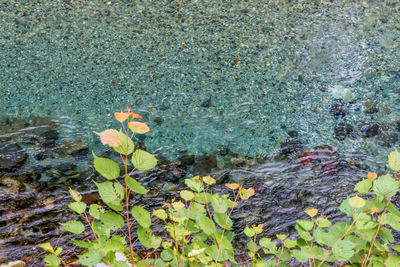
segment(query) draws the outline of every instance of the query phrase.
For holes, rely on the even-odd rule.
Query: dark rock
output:
[[[59,165],[55,167],[55,169],[62,173],[66,173],[70,171],[73,171],[75,169],[76,165],[70,162],[64,162]]]
[[[218,147],[218,154],[222,156],[225,156],[229,154],[230,152],[230,151],[229,147],[221,145],[221,146]]]
[[[39,135],[42,140],[49,141],[54,141],[58,139],[59,137],[59,136],[58,132],[54,129],[50,129],[45,131],[40,134]]]
[[[381,129],[379,125],[375,123],[368,123],[370,124],[363,125],[360,130],[363,137],[373,137],[381,133],[382,130]]]
[[[217,167],[217,161],[215,156],[213,155],[202,155],[204,156],[197,157],[195,161],[194,168],[194,170],[200,174],[201,175],[210,175],[211,170]]]
[[[76,140],[76,141],[69,143],[70,142],[62,144],[59,151],[62,154],[71,155],[73,156],[83,154],[87,154],[88,150],[88,143],[81,140]]]
[[[303,145],[300,141],[296,139],[297,140],[290,140],[282,143],[281,146],[280,154],[282,155],[286,155],[297,152],[302,150],[303,146]]]
[[[153,122],[157,125],[161,125],[163,122],[162,118],[161,117],[158,117],[154,118]]]
[[[400,130],[400,120],[396,121],[396,128],[399,132]]]
[[[297,131],[293,130],[289,130],[291,131],[288,131],[288,135],[292,138],[298,138],[298,134],[299,135]]]
[[[190,155],[185,152],[183,153],[177,157],[177,161],[178,159],[181,163],[181,165],[188,166],[193,165],[195,161],[195,157],[194,155]]]
[[[364,110],[364,113],[369,114],[373,114],[379,112],[379,109],[377,107],[373,106],[374,107],[370,107]]]
[[[19,130],[24,128],[28,126],[29,125],[26,120],[22,119],[16,119],[11,122],[11,128],[14,130]]]
[[[344,105],[342,104],[333,104],[328,112],[336,117],[341,118],[345,116],[346,114],[346,110]]]
[[[14,169],[23,165],[27,157],[27,155],[21,147],[17,144],[7,144],[3,145],[0,145],[0,170],[10,170]]]
[[[391,147],[398,141],[399,137],[398,133],[385,133],[379,136],[379,143],[381,146],[390,148]]]
[[[354,130],[353,126],[347,123],[342,122],[338,124],[335,127],[334,131],[336,139],[340,141],[344,140],[347,136],[349,136]]]
[[[34,156],[35,159],[40,161],[45,159],[49,157],[49,155],[45,152],[40,152]]]
[[[201,107],[209,108],[211,105],[211,96],[201,104]]]

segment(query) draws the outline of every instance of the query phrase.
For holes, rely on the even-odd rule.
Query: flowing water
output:
[[[41,263],[33,246],[43,240],[56,240],[62,232],[56,224],[72,214],[65,210],[68,186],[80,188],[91,196],[91,179],[94,175],[88,150],[106,154],[93,132],[118,126],[112,118],[113,112],[129,106],[149,124],[152,132],[140,137],[141,146],[163,158],[157,170],[140,178],[147,186],[163,192],[149,197],[164,199],[177,192],[171,189],[185,177],[199,174],[213,174],[220,181],[239,181],[257,188],[256,197],[236,215],[239,231],[247,224],[264,222],[267,235],[280,232],[292,233],[295,219],[301,217],[303,208],[315,206],[334,218],[340,216],[336,208],[355,182],[368,171],[385,171],[387,154],[399,144],[400,112],[400,6],[399,0],[377,1],[280,1],[276,0],[262,1],[84,1],[80,0],[30,1],[0,1],[0,109],[3,115],[0,124],[0,152],[8,150],[7,145],[17,143],[24,157],[17,165],[19,170],[0,169],[0,217],[0,262],[30,257],[32,266]],[[19,193],[10,194],[11,182]]]

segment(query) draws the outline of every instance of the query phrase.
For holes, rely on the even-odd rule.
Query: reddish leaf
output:
[[[146,123],[139,122],[133,121],[131,122],[129,122],[128,126],[133,132],[141,134],[148,132],[150,130]]]
[[[125,113],[121,111],[122,112],[115,112],[114,115],[117,120],[121,122],[122,122],[129,118],[129,113]]]
[[[142,118],[142,116],[138,114],[130,112],[129,115],[133,117],[131,118]]]
[[[108,145],[112,147],[115,147],[120,145],[121,143],[118,131],[112,129],[108,129],[100,133],[95,132],[96,134],[100,136],[101,141],[104,145]]]

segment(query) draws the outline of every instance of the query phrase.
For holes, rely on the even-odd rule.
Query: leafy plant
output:
[[[228,262],[236,263],[231,242],[233,238],[231,214],[233,210],[242,200],[246,200],[254,194],[254,190],[250,188],[246,189],[238,184],[229,184],[225,185],[232,190],[232,201],[228,195],[213,194],[209,187],[217,181],[209,176],[186,179],[185,183],[192,190],[184,190],[180,192],[181,200],[172,199],[170,203],[164,203],[162,208],[155,210],[151,213],[142,207],[137,205],[131,207],[130,202],[131,193],[146,194],[147,190],[131,176],[134,170],[145,171],[154,168],[158,162],[155,156],[141,149],[136,149],[132,139],[135,133],[143,134],[149,131],[149,127],[144,123],[133,120],[142,116],[131,112],[129,107],[126,112],[115,112],[115,117],[122,125],[121,130],[108,129],[100,133],[96,133],[103,144],[111,147],[119,154],[124,167],[124,173],[121,177],[118,163],[110,159],[99,157],[93,153],[94,159],[94,169],[108,181],[102,182],[94,181],[104,205],[92,204],[88,207],[83,201],[80,193],[70,188],[69,192],[73,201],[67,206],[80,216],[81,220],[68,221],[61,224],[66,231],[79,235],[89,230],[90,238],[86,240],[74,240],[73,244],[86,250],[78,256],[80,264],[87,266],[93,266],[102,263],[112,266],[123,267],[132,264],[139,266],[192,266],[213,264],[219,267],[222,262]],[[48,266],[68,265],[60,256],[62,248],[54,249],[49,242],[39,246],[50,253],[44,259]],[[158,218],[160,223],[164,224],[167,234],[163,241],[161,237],[154,235],[152,228],[152,214],[154,219]],[[153,251],[144,258],[140,258],[135,252],[133,246],[138,240],[144,248]],[[120,260],[120,254],[128,255],[128,260]]]
[[[261,233],[258,227],[246,228],[244,232],[248,237],[253,238],[248,244],[249,254],[252,259],[252,266],[290,266],[286,263],[281,262],[296,259],[297,265],[314,266],[329,266],[335,262],[341,266],[385,266],[389,267],[400,266],[400,245],[394,245],[393,229],[400,232],[400,212],[391,201],[393,196],[398,192],[399,186],[397,173],[400,169],[400,153],[396,150],[389,154],[389,166],[396,173],[392,174],[387,173],[379,177],[376,173],[368,173],[367,177],[356,184],[355,189],[357,194],[344,200],[340,206],[340,210],[353,220],[351,221],[340,221],[333,223],[323,215],[318,215],[318,209],[309,209],[304,212],[310,216],[310,220],[296,220],[296,228],[299,238],[292,240],[285,235],[277,235],[278,243],[268,238],[262,238],[256,244],[256,235]],[[261,250],[265,255],[273,255],[263,259],[260,255]]]

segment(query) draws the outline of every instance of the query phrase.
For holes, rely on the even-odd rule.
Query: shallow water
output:
[[[17,1],[0,1],[0,107],[12,122],[0,125],[0,142],[18,142],[28,155],[24,168],[40,178],[24,181],[26,189],[16,197],[4,194],[0,200],[0,249],[0,262],[39,254],[34,247],[40,239],[55,240],[61,235],[58,222],[71,215],[62,208],[68,201],[66,187],[71,186],[90,192],[90,180],[93,176],[89,158],[61,154],[66,142],[81,139],[99,154],[103,152],[96,135],[91,132],[119,126],[112,119],[112,113],[129,105],[147,121],[152,131],[143,138],[148,151],[162,155],[167,160],[154,172],[141,178],[155,192],[163,192],[149,197],[170,198],[177,190],[167,190],[183,178],[201,173],[214,175],[221,181],[238,181],[256,187],[256,197],[236,215],[239,233],[247,223],[265,223],[266,235],[281,232],[292,233],[295,219],[301,217],[305,208],[316,207],[332,218],[341,217],[336,208],[355,182],[368,171],[385,171],[388,152],[397,145],[400,126],[400,1],[394,1],[229,1],[225,4],[220,1]],[[76,165],[74,172],[80,172],[80,183],[57,171],[60,157],[64,161]],[[41,134],[49,125],[61,135],[50,148],[46,147]],[[194,163],[174,163],[182,154],[195,156]],[[262,158],[260,162],[235,163],[243,156]],[[52,123],[35,123],[31,116],[51,117]],[[316,159],[309,162],[304,160],[304,152],[312,152]],[[61,243],[71,238],[66,236],[56,241]]]
[[[399,1],[392,1],[272,1],[230,2],[226,3],[198,1],[90,1],[60,1],[5,1],[0,8],[2,24],[0,38],[0,105],[9,115],[20,117],[31,115],[51,116],[60,121],[64,138],[83,137],[93,141],[91,130],[103,129],[112,124],[107,115],[128,105],[145,116],[152,129],[145,141],[149,150],[162,152],[171,157],[181,149],[197,154],[213,152],[220,145],[229,146],[232,151],[245,155],[271,154],[277,150],[279,140],[286,138],[288,130],[297,130],[305,144],[329,144],[346,151],[360,150],[369,154],[388,154],[373,140],[354,138],[339,142],[335,139],[334,128],[339,121],[345,121],[356,127],[371,121],[388,124],[390,130],[399,116],[398,110],[400,81],[399,64]],[[328,112],[342,94],[338,90],[348,89],[354,101],[346,105],[346,116],[339,119]],[[380,111],[372,114],[365,114],[364,101],[369,101]],[[160,117],[163,123],[159,126],[153,121]]]

